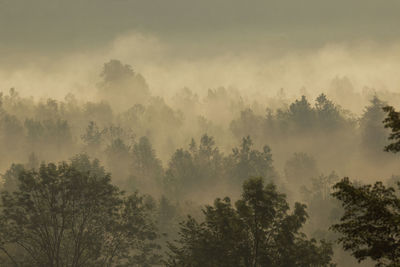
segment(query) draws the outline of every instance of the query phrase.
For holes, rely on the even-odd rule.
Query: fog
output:
[[[397,15],[400,7],[397,1],[338,1],[330,3],[312,0],[296,3],[285,1],[255,1],[250,4],[240,1],[141,1],[129,0],[107,1],[4,1],[0,0],[0,167],[2,199],[0,226],[7,230],[9,192],[26,190],[29,175],[38,178],[54,171],[48,163],[64,162],[83,177],[86,172],[102,178],[110,173],[110,183],[131,195],[150,229],[154,226],[158,252],[149,258],[124,258],[127,254],[121,249],[121,262],[109,260],[108,267],[122,263],[128,266],[185,266],[186,254],[170,244],[185,246],[185,229],[195,229],[187,217],[210,223],[197,225],[204,231],[217,220],[213,211],[230,202],[222,198],[229,196],[236,205],[229,210],[240,217],[247,189],[259,182],[276,185],[276,189],[266,186],[263,192],[280,192],[285,194],[284,200],[301,222],[293,234],[298,242],[308,242],[302,234],[330,244],[309,242],[310,251],[341,266],[373,266],[376,262],[368,260],[360,263],[337,242],[339,235],[330,227],[339,222],[344,208],[332,194],[336,183],[348,176],[359,186],[381,181],[392,187],[400,179],[399,155],[383,151],[391,142],[383,121],[388,114],[382,108],[389,105],[399,109],[400,97],[400,40],[392,29],[400,25]],[[19,264],[40,264],[41,259],[28,262],[29,255],[17,246],[23,236],[0,233],[0,260],[19,267],[12,255],[22,255]],[[300,255],[290,266],[331,266],[327,262],[305,265]],[[308,216],[300,217],[301,209],[294,202],[306,203]],[[199,259],[191,259],[198,265],[210,255],[199,252]],[[141,249],[150,253],[143,245],[125,250],[134,254]],[[272,266],[288,266],[271,257]],[[234,220],[229,214],[219,213],[223,220]],[[205,262],[203,266],[220,266],[221,262]],[[256,254],[253,266],[265,266],[258,259]],[[302,243],[292,251],[302,251],[307,245]],[[97,256],[88,266],[100,266]],[[96,253],[107,256],[106,249]],[[32,251],[43,251],[32,245]]]
[[[369,97],[375,93],[386,95],[398,92],[399,77],[395,71],[398,67],[400,46],[397,42],[385,44],[371,42],[343,43],[328,44],[314,49],[289,49],[281,51],[272,45],[234,48],[223,50],[207,47],[182,47],[152,35],[139,33],[131,33],[120,36],[108,43],[77,52],[60,55],[35,55],[31,54],[21,55],[16,64],[3,62],[0,73],[1,81],[0,85],[3,90],[13,87],[25,95],[34,96],[35,98],[46,97],[61,99],[68,93],[78,93],[86,99],[96,99],[96,83],[103,64],[111,59],[122,59],[124,63],[132,65],[134,70],[144,76],[154,94],[170,99],[182,88],[187,87],[201,96],[205,95],[208,89],[220,87],[234,88],[250,101],[275,97],[282,87],[288,99],[292,100],[303,94],[313,98],[323,91],[345,108],[360,115]],[[393,97],[384,96],[389,100]]]

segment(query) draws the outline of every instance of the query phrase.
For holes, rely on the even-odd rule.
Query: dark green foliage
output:
[[[396,112],[394,108],[390,106],[387,106],[382,109],[387,113],[387,116],[383,122],[384,122],[385,126],[385,128],[390,128],[391,132],[389,136],[389,140],[392,140],[393,142],[385,147],[385,151],[396,153],[400,151],[400,116],[399,112]]]
[[[153,204],[137,194],[126,196],[116,187],[110,183],[110,175],[99,166],[98,161],[90,161],[85,155],[75,157],[70,163],[63,162],[57,165],[51,163],[46,165],[42,164],[39,170],[18,170],[18,187],[14,192],[4,191],[0,194],[2,198],[0,221],[0,248],[8,255],[7,259],[22,266],[147,266],[158,261],[158,257],[152,252],[159,247],[153,242],[157,237],[154,225],[151,219]]]
[[[400,200],[392,187],[385,187],[381,182],[377,182],[373,185],[362,185],[358,186],[352,183],[348,178],[345,178],[334,186],[335,191],[332,195],[343,203],[344,213],[339,224],[332,225],[332,229],[342,235],[339,239],[345,250],[351,251],[353,256],[360,261],[370,258],[377,262],[376,266],[400,266]]]
[[[254,266],[331,266],[332,247],[324,241],[319,246],[315,240],[309,240],[299,231],[305,222],[307,217],[304,205],[296,203],[293,212],[289,214],[289,207],[285,199],[285,195],[279,193],[273,184],[264,185],[262,178],[251,178],[244,183],[242,196],[232,207],[230,198],[216,199],[213,206],[208,206],[203,210],[205,221],[200,223],[191,217],[181,224],[180,237],[175,243],[169,244],[170,252],[167,266],[213,266],[217,267]]]
[[[345,250],[349,250],[358,261],[363,261],[369,258],[376,261],[376,266],[400,266],[400,202],[399,193],[392,187],[385,187],[382,182],[377,182],[373,185],[364,185],[351,182],[348,178],[344,178],[334,186],[335,191],[332,195],[340,201],[344,209],[344,214],[341,218],[340,223],[334,224],[331,229],[341,234],[339,240]],[[379,130],[378,121],[382,119],[382,113],[381,108],[389,114],[384,121],[386,128],[390,128],[392,132],[388,138],[395,142],[385,147],[385,150],[395,153],[399,152],[399,115],[391,106],[383,107],[384,103],[380,101],[376,96],[372,101],[372,105],[368,107],[364,115],[364,128],[368,130],[364,136],[364,142],[371,141],[380,141],[386,133]],[[388,183],[393,186],[398,177],[392,176]],[[397,182],[398,189],[400,189],[400,183]],[[376,142],[372,144],[376,146]]]

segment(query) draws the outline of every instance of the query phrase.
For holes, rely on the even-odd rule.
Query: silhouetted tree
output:
[[[262,178],[251,178],[244,183],[242,196],[233,207],[230,198],[216,199],[213,206],[206,206],[204,210],[205,221],[200,223],[190,216],[181,224],[180,237],[175,243],[169,245],[170,253],[166,266],[213,266],[230,267],[241,266],[245,267],[278,266],[331,266],[332,249],[330,244],[322,241],[320,245],[313,239],[309,240],[299,231],[305,222],[307,217],[304,205],[296,203],[293,213],[289,213],[289,208],[284,195],[276,191],[276,187],[272,184],[264,186]]]
[[[100,93],[103,98],[111,102],[111,103],[115,108],[120,109],[121,106],[128,107],[136,103],[142,103],[148,100],[150,96],[148,85],[142,75],[135,73],[130,65],[123,64],[118,60],[110,60],[109,62],[105,63],[102,71],[100,75],[102,79],[99,85]]]
[[[291,122],[295,125],[297,129],[303,130],[307,130],[312,129],[316,121],[316,116],[315,111],[311,106],[306,97],[303,95],[300,100],[297,100],[289,106],[289,118]]]
[[[386,146],[385,145],[385,150],[391,152],[396,153],[400,151],[400,116],[399,112],[396,112],[394,108],[390,106],[387,106],[382,109],[387,113],[387,116],[383,122],[384,122],[385,126],[385,128],[390,128],[391,132],[388,139],[393,141],[394,142],[390,144]]]
[[[351,182],[347,176],[334,186],[335,191],[332,195],[340,201],[344,209],[344,214],[341,219],[340,223],[334,224],[331,228],[342,235],[339,239],[345,250],[351,251],[353,256],[362,261],[369,258],[377,262],[376,266],[400,266],[400,200],[398,192],[392,187],[385,187],[382,182],[377,182],[373,185],[364,185]],[[387,106],[382,109],[389,114],[384,121],[386,128],[390,128],[392,133],[388,139],[396,141],[388,146],[384,150],[396,153],[400,151],[398,143],[399,135],[399,114],[395,111],[393,107]],[[381,114],[378,108],[382,108],[383,104],[376,96],[372,101],[372,105],[368,107],[366,113],[370,119],[369,124],[372,128],[377,127],[377,120],[381,119]],[[383,132],[378,137],[378,141],[382,138]],[[389,183],[393,182],[397,179],[393,177]],[[400,183],[397,181],[397,186],[400,191]]]
[[[345,120],[341,113],[341,111],[339,107],[335,105],[332,101],[327,98],[325,94],[320,94],[316,99],[315,107],[317,119],[319,124],[320,129],[326,131],[336,130],[340,128],[340,126],[344,126]]]
[[[153,251],[159,247],[153,242],[157,237],[152,216],[153,206],[136,193],[126,196],[115,186],[110,183],[110,174],[106,173],[96,160],[91,162],[86,156],[82,155],[74,158],[71,163],[64,162],[57,165],[51,163],[41,165],[39,170],[14,170],[18,176],[18,187],[14,192],[6,191],[1,192],[0,237],[0,249],[7,254],[8,259],[17,266],[149,266],[159,260],[158,256]]]
[[[223,157],[216,146],[213,138],[207,135],[202,135],[199,146],[198,147],[193,139],[188,150],[178,149],[173,155],[169,163],[164,182],[167,191],[171,196],[175,197],[188,194],[194,190],[199,190],[199,188],[205,188],[217,184],[223,177]]]
[[[376,266],[400,266],[400,201],[399,197],[395,195],[395,190],[391,187],[386,188],[381,182],[377,182],[373,185],[355,185],[347,178],[345,178],[334,186],[335,191],[332,195],[341,201],[344,210],[344,214],[341,219],[340,223],[332,225],[332,229],[342,235],[339,240],[345,250],[351,251],[353,256],[362,261],[369,258],[377,262]]]

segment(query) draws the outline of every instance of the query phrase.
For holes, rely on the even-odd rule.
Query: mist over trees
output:
[[[400,263],[400,231],[399,227],[400,211],[400,201],[398,189],[400,191],[400,179],[394,175],[388,182],[386,187],[382,181],[377,181],[373,185],[369,184],[364,185],[351,182],[347,176],[333,186],[335,190],[332,195],[341,202],[344,212],[339,222],[331,226],[332,230],[341,234],[339,241],[345,250],[351,251],[352,255],[357,258],[359,262],[369,259],[375,260],[377,266],[398,266]],[[385,147],[386,151],[396,153],[400,151],[399,146],[399,134],[400,116],[392,106],[386,106],[382,109],[388,114],[383,121],[385,128],[389,128],[391,132],[389,139],[393,141]],[[366,110],[370,113],[374,106],[382,103],[374,98],[372,102],[373,105]],[[396,186],[391,185],[395,182]]]
[[[0,94],[0,172],[1,176],[0,229],[0,262],[5,266],[333,266],[357,266],[357,260],[372,259],[382,266],[398,266],[398,196],[393,188],[400,174],[399,159],[395,152],[399,151],[399,114],[378,94],[371,95],[371,101],[360,114],[354,114],[331,99],[329,95],[342,94],[342,86],[322,92],[314,99],[302,94],[294,100],[287,99],[282,88],[276,97],[266,102],[249,100],[236,89],[221,87],[208,89],[203,96],[185,87],[170,98],[155,95],[145,78],[131,66],[118,60],[111,60],[105,63],[95,86],[98,98],[86,101],[79,95],[67,94],[63,100],[35,98],[21,95],[13,88]],[[380,179],[387,180],[388,187],[378,181],[374,186],[367,184]],[[354,182],[340,177],[355,177]]]

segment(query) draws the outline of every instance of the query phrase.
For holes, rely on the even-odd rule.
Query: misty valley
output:
[[[283,88],[267,99],[248,98],[235,88],[220,87],[208,90],[202,95],[186,87],[167,97],[154,94],[145,78],[130,65],[114,59],[103,64],[94,87],[96,98],[87,101],[78,94],[68,93],[61,99],[23,95],[15,87],[0,93],[0,171],[1,175],[0,228],[0,266],[185,266],[189,267],[328,266],[400,266],[400,159],[396,152],[400,151],[400,115],[389,103],[399,99],[399,94],[369,90],[363,97],[368,100],[360,114],[342,107],[343,89],[350,82],[345,78],[337,78],[328,92],[322,90],[315,98],[306,92],[290,98]]]

